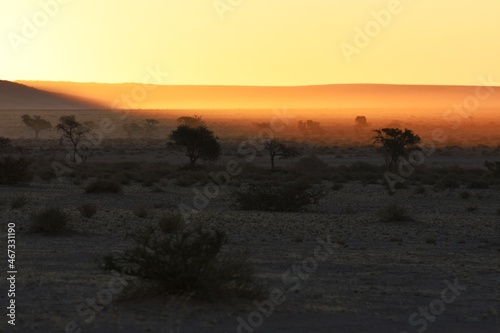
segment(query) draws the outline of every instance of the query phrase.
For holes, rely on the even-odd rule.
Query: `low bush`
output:
[[[31,218],[32,222],[30,229],[31,232],[36,233],[45,233],[54,235],[61,234],[65,232],[67,223],[69,220],[69,216],[61,209],[57,207],[50,207],[38,211],[31,214]]]
[[[177,178],[177,185],[186,187],[191,186],[197,183],[200,183],[200,185],[205,185],[208,181],[208,175],[206,172],[202,171],[182,171]]]
[[[93,204],[83,204],[78,207],[78,209],[79,211],[83,217],[90,218],[94,216],[97,212],[97,206]]]
[[[15,197],[11,200],[10,205],[11,209],[18,209],[23,207],[30,202],[30,198],[26,195],[22,194],[24,195],[19,195]]]
[[[143,206],[139,206],[133,209],[133,214],[137,217],[142,218],[146,218],[149,214],[147,207]]]
[[[120,184],[112,180],[98,179],[88,184],[85,188],[85,192],[89,194],[96,193],[118,193],[122,191],[121,186]]]
[[[298,211],[304,209],[306,205],[317,204],[326,194],[322,188],[314,187],[309,183],[304,181],[296,181],[283,184],[266,182],[251,184],[247,190],[236,192],[236,200],[238,205],[243,209],[250,209],[269,211]]]
[[[413,221],[413,219],[407,215],[407,211],[406,208],[398,203],[391,203],[378,211],[379,221],[388,222],[394,222]]]
[[[118,255],[109,255],[103,258],[102,268],[106,270],[113,270],[131,276],[139,278],[142,283],[135,292],[150,292],[183,295],[190,295],[195,298],[210,299],[235,296],[252,298],[261,293],[261,289],[255,284],[253,268],[248,261],[248,255],[237,255],[221,251],[223,247],[227,242],[227,237],[224,232],[217,230],[213,231],[204,229],[200,226],[191,226],[172,233],[166,233],[154,228],[139,230],[130,237],[136,242],[134,247]]]
[[[23,157],[18,158],[10,156],[5,156],[0,159],[0,184],[6,184],[10,185],[28,181],[31,180],[32,176],[29,169],[31,163]]]
[[[172,214],[165,215],[161,217],[158,223],[159,226],[161,230],[165,233],[171,233],[179,231],[185,227],[185,224],[181,214],[177,213],[170,213]]]

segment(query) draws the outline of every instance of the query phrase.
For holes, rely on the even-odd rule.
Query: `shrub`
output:
[[[470,192],[466,191],[464,191],[460,193],[460,197],[463,199],[467,199],[470,198],[471,195]]]
[[[28,181],[31,179],[31,175],[29,171],[30,162],[23,157],[17,158],[10,156],[5,156],[0,159],[0,184],[16,184],[22,182]]]
[[[469,206],[468,207],[467,205],[466,210],[470,212],[473,212],[479,209],[477,208],[479,207],[472,205]]]
[[[177,185],[185,187],[193,185],[199,182],[201,186],[207,183],[208,179],[208,175],[206,172],[200,171],[185,171],[180,174],[177,179]]]
[[[425,194],[426,192],[426,188],[424,186],[420,186],[415,189],[415,194]]]
[[[413,219],[408,216],[406,208],[402,206],[398,203],[392,203],[379,210],[378,215],[380,221],[391,222],[393,222],[412,221]]]
[[[168,294],[189,294],[196,298],[209,299],[218,298],[226,296],[240,296],[255,297],[260,291],[254,282],[254,273],[246,255],[231,255],[221,251],[227,240],[226,234],[220,230],[212,231],[204,229],[200,226],[196,226],[172,233],[165,233],[153,228],[143,229],[130,236],[135,242],[135,246],[119,255],[109,255],[103,258],[103,269],[112,270],[138,278],[144,283],[137,292],[153,290]]]
[[[440,189],[451,189],[460,188],[460,183],[455,179],[446,177],[446,178],[443,179],[436,184],[436,187]]]
[[[338,183],[334,183],[336,184],[332,185],[331,189],[335,191],[338,191],[344,188],[344,184]]]
[[[18,209],[23,207],[27,204],[29,203],[30,199],[29,197],[23,194],[15,197],[11,200],[10,205],[11,209]]]
[[[298,211],[311,204],[318,204],[321,199],[326,195],[322,188],[313,188],[310,183],[302,181],[290,182],[292,183],[278,184],[265,182],[263,183],[251,184],[249,188],[245,191],[236,192],[236,196],[237,204],[243,209],[251,209],[269,211]]]
[[[133,214],[137,217],[142,218],[146,218],[148,215],[148,209],[146,207],[142,206],[139,206],[134,209],[133,210]]]
[[[88,184],[85,188],[86,193],[117,193],[121,192],[121,185],[118,183],[114,181],[102,179],[100,179],[92,182]]]
[[[83,217],[90,218],[94,216],[97,212],[97,208],[96,205],[92,204],[83,204],[78,207],[78,209],[79,211]]]
[[[173,213],[173,214],[164,215],[164,216],[160,218],[158,224],[161,230],[165,233],[171,233],[176,232],[184,228],[185,224],[181,215],[177,213]]]
[[[32,225],[31,226],[30,231],[34,233],[61,234],[66,230],[66,225],[69,220],[69,216],[61,209],[58,207],[49,207],[36,212],[31,214]]]

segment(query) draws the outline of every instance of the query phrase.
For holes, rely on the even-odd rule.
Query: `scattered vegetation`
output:
[[[66,226],[69,220],[69,216],[59,207],[50,207],[38,211],[31,214],[31,218],[32,222],[31,226],[30,231],[34,233],[44,233],[54,235],[63,234],[66,230]]]
[[[317,204],[326,194],[322,188],[314,187],[309,183],[305,181],[296,181],[283,184],[278,183],[264,182],[250,184],[247,190],[236,192],[236,199],[237,203],[242,209],[270,211],[298,211],[302,210],[307,206],[313,204]]]
[[[134,247],[117,256],[110,255],[105,257],[103,261],[103,269],[108,270],[114,270],[127,275],[136,277],[143,282],[142,288],[136,292],[150,292],[172,294],[188,294],[195,298],[208,299],[236,296],[253,298],[260,293],[260,288],[254,283],[254,271],[246,255],[223,252],[222,248],[227,242],[227,237],[224,232],[217,230],[207,230],[198,225],[169,233],[152,228],[140,230],[130,236],[136,242]]]
[[[100,193],[118,193],[122,191],[121,186],[120,184],[114,181],[110,180],[102,179],[98,179],[88,184],[85,188],[85,192],[89,194]]]

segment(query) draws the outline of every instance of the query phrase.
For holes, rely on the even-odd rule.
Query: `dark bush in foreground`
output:
[[[385,222],[394,222],[413,221],[413,219],[407,215],[407,211],[406,208],[397,203],[393,203],[381,209],[378,213],[379,220]]]
[[[32,223],[30,231],[34,233],[61,234],[66,230],[66,225],[69,220],[69,216],[61,209],[57,207],[49,207],[51,208],[46,208],[34,213],[32,213],[31,217]]]
[[[100,179],[92,182],[86,186],[85,191],[87,193],[117,193],[121,192],[121,185],[118,183],[114,181],[102,179]]]
[[[0,184],[15,184],[28,181],[31,179],[31,175],[29,171],[30,162],[23,157],[17,158],[10,156],[7,156],[0,158]]]
[[[307,182],[297,181],[283,184],[265,183],[251,184],[249,188],[245,191],[241,191],[236,193],[237,204],[243,209],[250,209],[269,211],[298,211],[311,204],[318,204],[321,199],[326,195],[322,188],[316,188]]]
[[[108,270],[114,270],[140,279],[143,288],[135,292],[155,291],[170,294],[180,294],[191,295],[196,298],[209,299],[233,296],[246,297],[256,297],[260,292],[259,288],[254,284],[254,272],[246,256],[224,253],[220,252],[228,240],[224,232],[206,230],[199,227],[190,227],[174,233],[165,233],[153,228],[145,229],[130,236],[135,242],[135,247],[118,256],[106,256],[103,261],[103,269]]]

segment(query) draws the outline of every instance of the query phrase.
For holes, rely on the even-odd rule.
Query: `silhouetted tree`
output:
[[[146,122],[144,126],[144,132],[146,136],[147,139],[151,138],[154,133],[155,133],[157,129],[157,125],[159,124],[159,121],[155,119],[146,119]]]
[[[307,136],[317,134],[323,134],[323,130],[320,125],[320,122],[317,122],[312,120],[311,120],[304,121],[299,121],[298,124],[298,128],[301,133],[305,136]]]
[[[398,168],[400,157],[407,158],[411,152],[416,150],[420,150],[419,144],[422,139],[412,131],[407,129],[403,130],[396,128],[383,128],[375,131],[378,134],[373,137],[375,144],[380,144],[385,158],[386,165],[389,170],[394,170]]]
[[[216,136],[213,133],[213,132],[204,126],[199,126],[195,128],[185,125],[179,125],[176,130],[172,131],[169,137],[172,142],[179,146],[185,146],[187,150],[186,154],[189,158],[190,167],[193,168],[199,158],[201,158],[212,161],[217,160],[221,154],[221,148]]]
[[[57,130],[62,132],[61,143],[64,138],[68,139],[71,143],[73,147],[73,154],[72,161],[76,163],[76,157],[77,153],[81,157],[87,155],[88,157],[88,152],[82,151],[80,155],[79,152],[79,144],[86,134],[91,130],[76,120],[74,115],[69,116],[64,116],[60,117],[58,126],[56,126]]]
[[[201,116],[195,115],[193,116],[183,116],[178,118],[177,121],[179,125],[184,125],[195,128],[195,127],[204,126],[205,126],[205,122],[203,121]]]
[[[365,116],[357,116],[355,119],[355,125],[359,127],[364,127],[368,126],[367,120]]]
[[[296,157],[300,155],[297,149],[275,139],[273,139],[265,143],[265,149],[269,152],[271,160],[271,169],[275,171],[275,157],[279,157],[281,159],[286,159]]]
[[[35,131],[35,138],[38,139],[39,135],[40,130],[50,129],[52,126],[50,122],[44,119],[37,115],[33,116],[33,118],[26,114],[21,116],[23,122],[26,126]]]

